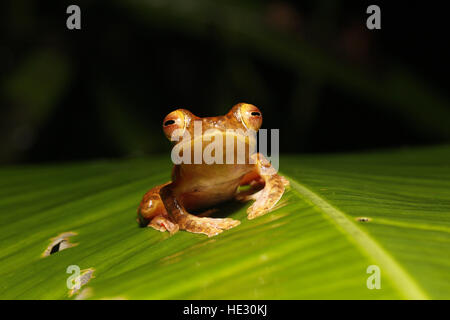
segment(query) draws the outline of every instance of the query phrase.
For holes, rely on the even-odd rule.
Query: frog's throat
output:
[[[213,132],[196,136],[193,138],[188,137],[179,142],[178,150],[184,150],[189,148],[193,151],[196,148],[201,148],[202,151],[209,145],[212,143],[220,143],[215,139],[221,139],[221,144],[225,150],[227,146],[234,149],[239,145],[244,145],[246,149],[252,150],[256,150],[256,135],[252,134],[244,134],[237,132],[223,132],[218,130]]]

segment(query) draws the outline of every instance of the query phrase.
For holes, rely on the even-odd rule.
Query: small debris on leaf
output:
[[[78,245],[75,243],[71,243],[69,240],[70,237],[77,235],[77,233],[73,232],[65,232],[51,239],[50,238],[51,242],[50,244],[44,252],[43,251],[42,257],[45,257],[55,253],[66,249]]]
[[[79,285],[80,286],[75,286],[71,289],[69,291],[69,297],[76,293],[86,284],[93,278],[94,268],[87,268],[89,269],[82,270],[80,275],[74,279],[77,284],[78,281]]]

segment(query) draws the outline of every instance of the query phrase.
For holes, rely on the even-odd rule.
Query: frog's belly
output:
[[[178,182],[179,199],[185,208],[189,211],[211,207],[219,203],[227,201],[235,197],[236,191],[243,176],[250,171],[254,167],[247,165],[212,165],[210,166],[194,165],[182,166],[179,171]]]
[[[239,185],[239,180],[235,181],[224,182],[220,184],[211,185],[205,186],[195,186],[190,190],[180,195],[180,200],[184,207],[188,210],[195,210],[212,207],[220,203],[233,199],[236,193],[236,191]]]

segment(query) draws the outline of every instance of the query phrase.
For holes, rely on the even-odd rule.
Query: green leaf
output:
[[[71,299],[75,298],[110,299],[345,299],[403,299],[450,298],[450,146],[374,153],[306,156],[283,156],[280,162],[281,173],[292,182],[275,211],[257,219],[247,221],[245,211],[248,206],[231,203],[220,207],[220,215],[228,215],[242,221],[240,225],[213,238],[181,231],[172,236],[149,228],[139,228],[135,220],[137,207],[143,194],[150,188],[167,181],[172,168],[169,156],[139,159],[58,165],[7,167],[0,169],[0,299]],[[67,268],[72,265],[91,272],[92,278],[85,276],[82,288],[71,297],[67,284]],[[372,274],[366,271],[371,264],[380,267],[381,289],[368,289],[367,280]],[[68,241],[59,245],[61,250],[48,256],[42,256],[54,238],[68,232]]]

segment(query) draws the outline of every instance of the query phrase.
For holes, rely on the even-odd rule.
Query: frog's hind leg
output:
[[[151,227],[162,232],[167,230],[172,234],[178,231],[179,228],[177,224],[173,223],[170,219],[165,208],[160,196],[160,189],[169,183],[163,185],[155,187],[147,192],[144,196],[138,209],[138,218],[137,220],[141,226],[146,226]]]
[[[168,213],[170,220],[177,224],[180,229],[195,233],[200,233],[205,234],[210,237],[218,234],[225,230],[232,228],[240,224],[240,221],[229,218],[219,218],[199,217],[189,213],[186,210],[178,201],[171,187],[165,187],[161,189],[160,194],[161,198]]]
[[[246,195],[248,200],[252,199],[257,200],[247,209],[248,219],[253,219],[263,215],[270,211],[277,203],[281,198],[285,190],[285,186],[289,185],[289,181],[285,178],[277,174],[275,169],[271,165],[269,161],[261,154],[257,154],[253,156],[256,161],[256,171],[260,177],[264,180],[264,188],[253,195]]]

